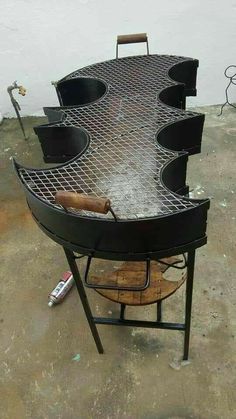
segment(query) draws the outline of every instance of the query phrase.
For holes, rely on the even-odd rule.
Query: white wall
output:
[[[182,55],[198,58],[200,62],[198,77],[198,97],[189,100],[188,104],[194,105],[216,104],[224,102],[224,90],[226,83],[223,73],[226,66],[236,63],[235,47],[236,43],[236,0],[88,0],[0,0],[0,46],[1,60],[0,83],[1,92],[0,111],[4,116],[14,116],[6,89],[15,79],[29,90],[24,98],[15,94],[22,106],[22,115],[40,114],[43,106],[58,105],[54,89],[50,84],[50,80],[57,80],[74,70],[88,64],[114,58],[116,34],[147,32],[149,36],[150,52]],[[123,52],[136,53],[144,52],[144,45],[138,44],[131,47],[121,47]],[[236,85],[232,91],[232,100],[236,100]]]

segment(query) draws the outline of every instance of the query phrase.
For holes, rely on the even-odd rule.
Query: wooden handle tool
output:
[[[111,203],[109,199],[105,198],[100,198],[95,196],[87,195],[79,193],[66,191],[58,191],[55,196],[55,203],[59,204],[65,208],[72,208],[89,211],[101,213],[106,214],[110,209]]]

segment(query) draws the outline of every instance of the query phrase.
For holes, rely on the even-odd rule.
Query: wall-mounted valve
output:
[[[17,81],[15,81],[11,84],[13,85],[8,86],[7,90],[9,94],[11,101],[16,113],[21,129],[25,140],[29,139],[28,138],[25,133],[25,132],[22,120],[19,112],[21,109],[19,104],[13,95],[13,90],[18,89],[18,93],[22,96],[24,96],[26,95],[26,91],[25,87],[21,85],[19,86],[17,83]]]

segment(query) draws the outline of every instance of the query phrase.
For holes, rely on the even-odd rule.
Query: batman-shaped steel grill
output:
[[[69,244],[80,252],[104,257],[140,259],[153,256],[157,252],[192,244],[195,248],[205,243],[206,218],[210,200],[195,200],[184,197],[188,191],[185,181],[188,154],[199,153],[200,149],[204,115],[184,110],[185,96],[196,94],[195,85],[198,62],[188,58],[172,56],[149,55],[117,59],[89,66],[74,72],[55,84],[61,107],[44,108],[49,120],[49,124],[34,128],[40,140],[46,162],[66,163],[53,168],[40,170],[25,168],[16,163],[17,172],[25,190],[29,206],[35,219],[46,233],[60,243]],[[72,207],[68,201],[67,210],[55,197],[58,192],[66,191],[99,198],[108,198],[112,212],[108,211],[106,215],[101,213]]]
[[[209,200],[189,199],[186,172],[188,155],[200,152],[204,115],[184,110],[186,96],[196,96],[196,77],[198,61],[189,58],[161,55],[149,55],[117,59],[89,66],[72,73],[55,84],[60,106],[44,109],[50,123],[35,128],[42,147],[45,162],[62,164],[43,170],[26,168],[14,162],[17,173],[24,188],[28,204],[34,218],[42,230],[55,241],[63,246],[93,336],[99,352],[104,352],[95,324],[122,325],[137,327],[149,327],[185,331],[183,359],[188,359],[195,253],[195,249],[206,243],[206,229]],[[120,318],[93,317],[75,259],[88,255],[84,277],[86,285],[94,288],[104,296],[121,305]],[[185,323],[162,322],[161,305],[162,300],[173,294],[186,279]],[[157,302],[157,321],[125,320],[124,315],[126,305],[151,304]],[[92,258],[109,259],[113,261],[126,261],[120,268],[114,265],[112,273],[102,270],[105,283],[95,275],[92,283],[89,279]],[[180,269],[187,268],[186,275],[176,282],[163,279],[162,273],[171,266]],[[118,54],[118,43],[146,42],[149,53],[146,33],[118,36],[117,47]],[[184,263],[181,267],[178,260],[169,257],[183,253]]]

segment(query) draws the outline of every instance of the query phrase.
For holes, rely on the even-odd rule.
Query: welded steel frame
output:
[[[125,319],[125,311],[126,305],[121,303],[120,313],[120,317],[118,318],[97,317],[93,316],[83,283],[76,261],[76,257],[72,251],[64,246],[64,251],[71,271],[73,275],[83,308],[93,337],[98,351],[101,355],[104,351],[98,331],[97,326],[98,324],[103,325],[110,325],[149,328],[172,330],[179,330],[184,332],[184,341],[183,360],[187,360],[189,356],[189,349],[191,322],[192,300],[194,274],[195,254],[195,249],[188,252],[187,261],[187,274],[185,300],[185,318],[184,323],[164,322],[162,320],[162,301],[157,301],[157,320],[153,321]]]

